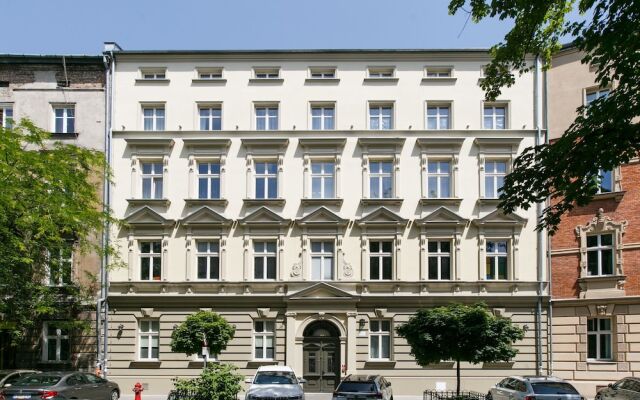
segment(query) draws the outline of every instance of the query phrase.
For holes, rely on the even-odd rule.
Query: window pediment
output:
[[[284,153],[289,143],[289,139],[283,138],[243,138],[242,141],[242,145],[246,148],[249,153],[268,154],[274,155]]]
[[[624,220],[615,223],[611,218],[605,215],[603,210],[601,207],[595,216],[585,225],[580,225],[575,228],[575,232],[579,239],[584,233],[584,235],[597,232],[619,232],[621,235],[625,232],[628,221]]]
[[[287,226],[291,221],[282,217],[276,213],[272,211],[266,207],[260,207],[259,209],[239,220],[239,224],[242,226],[251,227],[282,227]]]
[[[364,227],[368,226],[385,227],[383,226],[394,227],[400,227],[406,225],[408,220],[401,217],[396,214],[383,206],[378,208],[361,219],[357,220],[357,224]]]
[[[144,207],[128,215],[124,220],[127,224],[133,227],[170,227],[174,225],[175,221],[170,219],[165,218],[155,211],[149,207]]]
[[[204,206],[191,213],[180,221],[181,224],[188,227],[195,226],[231,226],[232,221],[226,218],[209,207]]]
[[[362,148],[364,152],[369,153],[374,153],[379,154],[390,153],[395,154],[400,152],[402,147],[405,142],[405,138],[358,138],[358,145]]]
[[[445,207],[441,207],[424,217],[420,219],[415,221],[418,226],[425,227],[433,226],[444,227],[453,227],[464,226],[468,224],[468,220],[460,216],[456,213],[452,211]]]
[[[456,154],[460,152],[461,147],[464,142],[465,138],[418,138],[416,141],[417,146],[421,147],[421,151],[425,153],[442,154]]]
[[[290,300],[315,300],[320,299],[339,300],[352,299],[353,295],[343,290],[329,284],[322,282],[320,282],[299,291],[287,297]]]
[[[475,226],[482,227],[520,227],[526,225],[527,219],[520,216],[514,213],[510,214],[506,214],[501,210],[497,209],[482,218],[472,220]]]
[[[219,155],[226,154],[231,143],[231,139],[209,138],[200,138],[198,139],[183,139],[184,146],[189,149],[190,153],[198,155]]]
[[[325,207],[320,207],[302,218],[295,220],[297,225],[309,228],[315,227],[338,226],[342,227],[348,224],[348,220],[340,217]]]

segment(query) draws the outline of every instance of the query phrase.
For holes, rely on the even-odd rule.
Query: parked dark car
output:
[[[559,378],[551,376],[512,376],[504,379],[492,387],[485,398],[487,400],[528,400],[532,399],[539,400],[585,400],[578,391],[569,383]]]
[[[3,388],[0,394],[0,400],[45,400],[85,399],[96,400],[118,400],[120,393],[120,389],[116,383],[103,379],[92,374],[79,372],[43,372],[35,374],[28,375],[15,382],[12,386]]]
[[[627,377],[608,385],[608,387],[602,389],[595,395],[595,400],[617,399],[640,400],[640,378],[632,377]]]
[[[0,370],[0,391],[4,387],[8,385],[12,385],[18,380],[28,375],[38,372],[34,370]]]
[[[344,400],[357,399],[361,400],[370,399],[393,400],[393,394],[390,383],[383,377],[379,375],[347,375],[340,383],[333,394],[333,400]]]

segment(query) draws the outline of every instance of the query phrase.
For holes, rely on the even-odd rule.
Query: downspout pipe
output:
[[[548,355],[547,359],[548,365],[547,372],[548,376],[553,374],[553,315],[552,286],[552,268],[551,251],[552,249],[551,238],[547,233],[546,238],[547,247],[546,256],[546,270],[547,274],[549,299],[547,325],[548,339],[547,343],[548,349]],[[549,145],[548,116],[548,80],[547,71],[543,71],[544,77],[543,93],[544,97],[543,107],[544,107],[543,121],[546,129],[544,137],[544,143]],[[550,199],[546,198],[545,207],[550,206]]]
[[[542,338],[542,305],[544,293],[544,276],[543,271],[545,263],[545,240],[546,230],[542,229],[537,231],[537,273],[538,289],[536,307],[536,316],[535,320],[536,326],[536,374],[541,376],[543,371]],[[544,142],[543,135],[542,119],[543,107],[543,99],[541,93],[541,88],[543,85],[540,58],[537,54],[535,58],[534,91],[534,102],[535,116],[536,136],[535,143],[537,147]],[[543,203],[536,203],[536,213],[537,221],[540,221],[543,210]]]

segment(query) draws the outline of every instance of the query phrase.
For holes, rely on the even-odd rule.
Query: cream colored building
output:
[[[455,388],[455,367],[449,362],[423,369],[416,364],[405,341],[393,331],[419,308],[458,302],[483,301],[527,330],[525,339],[517,344],[520,354],[509,363],[463,365],[464,388],[484,391],[502,376],[547,370],[547,289],[544,259],[538,253],[534,209],[506,216],[496,210],[496,191],[515,156],[537,139],[535,93],[539,86],[534,73],[524,75],[495,102],[485,104],[479,82],[489,57],[487,51],[242,51],[166,52],[113,50],[111,160],[114,176],[111,203],[115,215],[128,223],[111,231],[126,267],[111,272],[109,293],[110,321],[108,375],[126,389],[140,380],[151,394],[167,393],[173,376],[195,376],[203,366],[201,360],[170,352],[170,333],[186,316],[203,308],[219,312],[237,327],[235,338],[217,359],[236,364],[246,376],[263,364],[286,364],[309,380],[306,391],[331,391],[342,373],[382,373],[394,386],[394,394],[418,394],[439,382]],[[535,318],[538,300],[542,304],[541,318]]]

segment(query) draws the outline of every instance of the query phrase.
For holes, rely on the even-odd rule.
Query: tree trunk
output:
[[[460,359],[456,360],[456,373],[457,381],[456,394],[458,398],[460,395],[460,386],[461,382],[460,373]]]

